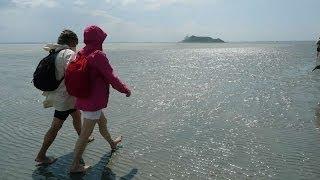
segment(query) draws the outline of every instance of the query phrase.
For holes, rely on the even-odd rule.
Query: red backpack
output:
[[[65,83],[67,91],[69,95],[80,98],[84,98],[89,96],[90,92],[90,83],[88,66],[88,62],[85,56],[80,53],[78,53],[76,57],[73,61],[70,61],[66,69],[65,76]]]

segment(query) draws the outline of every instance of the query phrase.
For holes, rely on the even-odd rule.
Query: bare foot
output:
[[[91,167],[87,165],[79,165],[78,167],[72,168],[71,167],[70,172],[71,174],[78,173],[83,173],[87,171],[85,170],[87,170]]]
[[[34,160],[37,162],[36,166],[44,166],[52,164],[57,160],[57,158],[49,157],[46,156],[42,158],[38,157]]]
[[[116,150],[117,146],[122,140],[122,136],[117,137],[114,141],[113,139],[113,141],[110,145],[112,149],[112,150]]]
[[[88,143],[89,143],[95,140],[94,136],[90,136],[88,139]]]

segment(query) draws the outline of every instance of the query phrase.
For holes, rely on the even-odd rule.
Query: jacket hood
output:
[[[70,47],[67,45],[63,45],[51,43],[52,44],[47,44],[42,48],[46,51],[54,50],[57,51],[63,49],[67,49]]]
[[[93,26],[88,26],[84,31],[84,42],[86,45],[95,46],[101,46],[107,36],[107,34],[100,28],[98,26],[92,25]]]

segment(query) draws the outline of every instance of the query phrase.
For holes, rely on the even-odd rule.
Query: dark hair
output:
[[[76,34],[73,31],[66,29],[64,30],[63,30],[58,38],[58,39],[57,43],[61,45],[68,45],[72,42],[76,42],[74,43],[78,44],[78,38]]]

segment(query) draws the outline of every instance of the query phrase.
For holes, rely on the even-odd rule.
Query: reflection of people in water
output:
[[[320,103],[318,103],[315,109],[315,123],[316,127],[320,129]]]
[[[86,174],[82,173],[76,174],[69,174],[64,170],[68,169],[69,163],[70,162],[72,161],[73,157],[73,152],[64,155],[59,157],[57,162],[50,166],[40,166],[34,170],[32,174],[32,178],[35,180],[44,179],[72,179],[76,180],[87,179],[112,180],[121,179],[129,180],[134,179],[135,175],[138,173],[138,169],[134,168],[127,172],[127,174],[120,177],[112,171],[112,168],[109,168],[109,162],[112,161],[112,156],[117,156],[117,154],[113,154],[113,150],[103,155],[98,163],[91,167],[90,172]],[[84,162],[80,163],[84,165]]]

